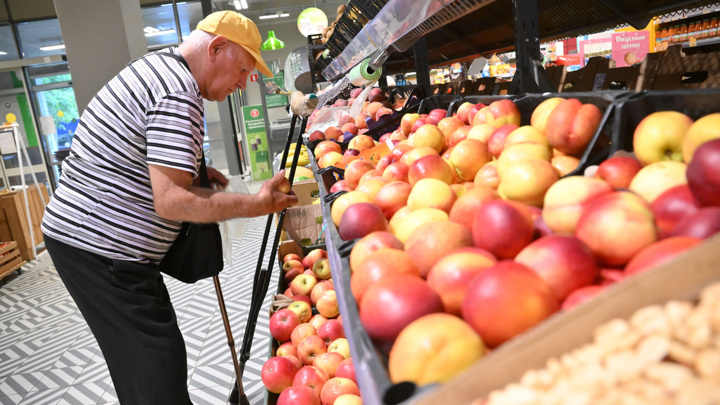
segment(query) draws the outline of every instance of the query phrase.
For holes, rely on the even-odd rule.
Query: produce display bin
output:
[[[660,111],[676,111],[681,112],[696,120],[707,114],[720,112],[720,89],[710,89],[684,90],[646,91],[633,94],[618,101],[616,108],[615,117],[611,130],[612,136],[610,155],[618,151],[633,151],[633,136],[635,129],[641,120],[652,113]]]

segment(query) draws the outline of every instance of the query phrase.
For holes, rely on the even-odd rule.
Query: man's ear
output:
[[[221,35],[218,35],[211,40],[208,47],[208,56],[211,61],[213,61],[221,50],[228,48],[229,40],[225,37]]]

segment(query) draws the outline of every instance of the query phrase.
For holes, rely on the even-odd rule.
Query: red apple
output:
[[[329,378],[334,378],[338,366],[341,362],[345,360],[342,354],[335,352],[327,352],[318,355],[312,365],[322,370],[327,374]]]
[[[678,254],[695,246],[701,243],[702,240],[694,237],[686,236],[675,236],[654,243],[646,247],[633,257],[627,265],[625,269],[625,274],[630,275],[635,274],[649,270],[669,260]]]
[[[307,295],[298,294],[294,294],[293,297],[290,297],[294,300],[292,301],[301,301],[305,302],[309,305],[313,305],[312,304],[311,298]]]
[[[303,364],[308,365],[312,365],[317,355],[327,352],[327,346],[322,338],[316,335],[310,335],[301,340],[298,344],[297,349],[298,357]]]
[[[297,351],[295,347],[292,343],[292,342],[288,340],[284,343],[281,344],[276,350],[275,356],[292,356],[297,357]]]
[[[366,236],[354,244],[350,256],[350,266],[352,271],[355,272],[358,268],[359,264],[370,254],[380,249],[385,248],[393,249],[402,251],[404,249],[404,245],[395,236],[388,232],[382,231],[380,232],[374,232]]]
[[[312,304],[316,305],[317,301],[322,294],[326,291],[330,290],[334,290],[334,285],[332,280],[322,280],[317,283],[315,287],[311,290],[311,294],[310,296]]]
[[[446,117],[441,119],[438,123],[438,127],[444,135],[446,143],[448,143],[453,133],[459,128],[467,124],[459,119],[455,117]]]
[[[415,263],[422,277],[425,279],[433,266],[442,258],[454,250],[474,245],[472,233],[469,228],[451,221],[431,221],[418,226],[405,243],[405,250]]]
[[[472,228],[475,216],[480,207],[492,199],[498,198],[498,194],[493,189],[486,187],[473,187],[472,189],[468,190],[456,200],[451,209],[449,215],[450,221],[463,225],[472,231]]]
[[[387,220],[384,213],[377,205],[367,202],[361,202],[349,206],[342,215],[338,229],[340,236],[343,240],[350,240],[363,237],[373,232],[380,231],[388,231]]]
[[[293,385],[293,380],[298,371],[297,367],[292,361],[287,358],[279,356],[272,357],[265,362],[261,370],[261,380],[269,392],[280,394],[284,389]]]
[[[318,144],[313,151],[315,158],[319,160],[321,157],[330,152],[341,153],[341,148],[340,144],[334,141],[326,140],[328,141],[323,141]]]
[[[324,133],[326,141],[327,140],[338,140],[343,133],[337,126],[331,126],[326,129]]]
[[[289,260],[284,262],[282,268],[284,272],[288,272],[292,269],[297,268],[301,270],[305,269],[301,261],[299,260]]]
[[[330,378],[324,385],[321,392],[321,401],[322,405],[333,405],[338,397],[345,394],[361,395],[359,389],[356,383],[351,380],[344,378],[334,377],[336,378]]]
[[[294,278],[290,286],[293,295],[305,295],[309,296],[312,289],[317,283],[317,279],[313,276],[306,274],[301,274]]]
[[[488,251],[500,259],[512,259],[526,246],[531,242],[534,234],[534,222],[528,209],[524,204],[509,200],[493,199],[482,205],[475,216],[472,230],[474,243],[478,247]]]
[[[471,122],[469,119],[469,115],[471,111],[476,104],[475,104],[468,102],[464,102],[458,107],[457,114],[457,118],[464,122],[465,124],[469,124]]]
[[[459,127],[451,134],[449,139],[447,143],[449,147],[455,146],[460,142],[468,138],[469,133],[472,128],[470,125],[464,125]]]
[[[584,302],[589,300],[600,293],[606,289],[607,285],[591,285],[584,287],[580,288],[572,292],[563,302],[561,308],[563,310],[567,310],[576,306]]]
[[[324,340],[328,345],[333,341],[339,338],[344,338],[345,335],[342,323],[336,319],[327,319],[318,329],[318,336]]]
[[[351,279],[351,291],[358,304],[360,303],[367,289],[378,281],[392,274],[407,274],[416,277],[420,277],[419,269],[409,254],[402,250],[397,250],[393,248],[379,248],[379,249],[368,253],[361,261],[352,267],[353,271]]]
[[[508,135],[520,127],[514,124],[507,124],[501,126],[493,132],[488,141],[488,150],[493,157],[498,158],[504,149],[505,145],[505,141]]]
[[[283,263],[285,263],[291,260],[296,260],[302,262],[302,258],[298,255],[294,253],[288,253],[290,254],[286,254],[283,258]]]
[[[349,379],[357,383],[357,380],[354,368],[354,363],[352,358],[348,358],[340,362],[337,368],[335,375],[336,377],[345,378]]]
[[[442,181],[448,184],[452,184],[454,176],[453,175],[453,170],[445,159],[437,155],[427,155],[416,160],[410,165],[407,178],[410,185],[413,186],[420,180],[426,178],[434,178]]]
[[[402,329],[416,319],[427,314],[443,311],[443,304],[439,295],[420,278],[405,274],[396,274],[380,279],[369,287],[361,299],[359,312],[361,322],[371,339],[390,342],[395,339]]]
[[[286,308],[284,308],[274,313],[269,320],[269,329],[273,338],[282,343],[290,340],[292,332],[296,326],[300,325],[301,322],[299,316],[294,312]]]
[[[700,204],[693,196],[688,185],[684,184],[667,190],[655,199],[651,205],[651,209],[659,232],[659,238],[663,239],[669,236],[679,221],[687,215],[693,214],[700,208]]]
[[[355,119],[354,117],[348,114],[344,114],[346,115],[342,115],[338,120],[338,126],[342,128],[342,126],[348,123],[354,123]]]
[[[344,175],[344,179],[347,183],[350,188],[354,190],[358,185],[362,176],[369,171],[375,169],[375,166],[367,160],[354,160],[347,165],[345,169]]]
[[[608,266],[615,267],[623,266],[636,254],[645,247],[656,241],[657,237],[654,220],[649,204],[641,197],[629,191],[614,191],[596,197],[585,204],[575,229],[575,236],[589,246],[600,263]]]
[[[720,167],[720,139],[714,139],[700,145],[695,151],[687,168],[687,178],[690,189],[697,200],[704,206],[720,206],[720,175],[717,168]]]
[[[396,212],[407,204],[407,200],[411,191],[412,186],[406,182],[400,181],[393,181],[382,186],[375,196],[374,204],[378,206],[384,214],[385,218],[389,221]]]
[[[404,163],[398,161],[391,163],[383,170],[382,177],[386,179],[391,182],[394,181],[408,182],[409,167]]]
[[[308,323],[301,323],[300,325],[296,326],[293,330],[291,334],[291,341],[296,348],[297,348],[300,342],[306,337],[313,335],[317,335],[317,331],[314,326]]]
[[[594,135],[602,119],[603,113],[598,107],[592,104],[584,104],[576,99],[566,99],[562,101],[553,109],[548,118],[545,133],[548,143],[555,149],[563,153],[572,155],[582,153]]]
[[[438,260],[427,275],[427,284],[440,295],[446,312],[461,317],[461,307],[471,280],[485,269],[495,264],[497,260],[494,256],[485,250],[473,247],[467,247],[454,250]]]
[[[304,269],[305,268],[295,268],[285,272],[285,273],[283,277],[286,284],[286,285],[290,285],[295,278],[299,275],[303,273]],[[291,298],[293,294],[289,295],[285,294],[287,296]]]
[[[319,313],[327,318],[333,318],[339,316],[339,311],[336,292],[335,290],[329,290],[321,294],[317,301],[316,306]]]
[[[348,185],[347,184],[346,180],[342,179],[344,180],[339,180],[332,185],[329,191],[330,193],[334,193],[340,191],[352,191]]]
[[[308,140],[309,142],[313,142],[317,140],[325,140],[325,136],[323,132],[318,130],[315,130],[309,135]]]
[[[693,213],[686,216],[680,220],[672,231],[671,236],[689,236],[701,239],[706,239],[720,232],[720,207],[704,207]]]
[[[417,118],[413,124],[411,128],[410,133],[411,134],[415,133],[420,127],[425,125],[426,124],[426,120],[422,118]]]
[[[308,253],[303,259],[303,263],[304,267],[312,269],[314,264],[318,259],[327,257],[327,251],[323,249],[314,249]]]
[[[292,387],[301,386],[305,386],[310,388],[319,396],[324,385],[329,379],[326,373],[322,370],[313,366],[305,366],[299,370],[292,381]]]
[[[480,112],[480,110],[488,105],[482,103],[478,103],[471,107],[471,108],[469,112],[468,113],[468,122],[469,124],[473,124],[475,116],[479,110]]]
[[[420,117],[420,115],[415,113],[408,113],[403,115],[401,119],[400,127],[403,133],[408,136],[413,132],[412,130],[415,123]]]
[[[489,347],[494,348],[537,324],[555,312],[559,308],[559,303],[550,286],[533,271],[522,264],[512,261],[501,261],[477,275],[470,284],[462,309],[463,319],[471,325]]]
[[[617,156],[606,160],[599,165],[595,175],[595,177],[604,180],[616,189],[627,189],[635,175],[642,169],[642,165],[636,158],[627,156]]]
[[[282,391],[277,400],[277,405],[296,405],[300,404],[307,405],[321,405],[320,396],[312,388],[305,386],[291,386]]]
[[[537,273],[551,288],[558,299],[562,301],[574,290],[591,284],[599,273],[599,267],[591,250],[580,240],[571,236],[551,235],[540,238],[527,246],[514,258],[516,262],[523,264]]]

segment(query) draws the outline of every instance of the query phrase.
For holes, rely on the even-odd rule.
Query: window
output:
[[[15,38],[13,34],[12,26],[8,24],[0,24],[0,61],[13,60],[19,59]]]
[[[17,24],[19,41],[23,59],[24,58],[40,57],[52,55],[65,54],[64,46],[59,24],[57,19],[44,20],[22,23]]]

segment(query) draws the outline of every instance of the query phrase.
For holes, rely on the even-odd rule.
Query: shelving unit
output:
[[[621,0],[427,0],[419,1],[389,0],[376,17],[369,21],[338,56],[323,71],[324,78],[336,84],[358,63],[367,58],[382,63],[385,75],[413,71],[418,73],[418,84],[429,87],[429,68],[515,50],[517,55],[517,67],[510,93],[519,95],[556,91],[541,65],[540,43],[599,32],[629,24],[638,29],[645,28],[652,18],[680,9],[711,5],[715,1],[663,0],[639,0],[630,2]],[[402,403],[411,402],[437,389],[437,385],[416,387],[408,383],[394,384],[389,380],[386,368],[387,358],[381,358],[365,332],[352,329],[345,332],[350,336],[352,356],[356,361],[356,374],[366,403]],[[327,247],[339,302],[344,303],[341,311],[346,319],[359,317],[357,308],[346,303],[344,297],[350,293],[350,271],[346,256],[353,245],[338,238],[326,237]],[[330,218],[331,196],[320,186],[324,217]],[[318,181],[322,184],[323,173],[317,173],[317,164],[312,156],[311,162]],[[719,39],[698,44],[709,45],[720,43]]]

